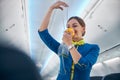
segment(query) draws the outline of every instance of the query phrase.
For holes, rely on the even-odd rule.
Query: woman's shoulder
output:
[[[85,45],[83,46],[93,48],[98,48],[99,50],[99,45],[97,44],[85,43]]]
[[[90,46],[98,46],[98,44],[97,44],[85,43],[85,45]]]

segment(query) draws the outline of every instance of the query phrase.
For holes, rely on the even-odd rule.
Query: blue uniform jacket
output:
[[[78,50],[77,48],[78,52],[82,55],[82,59],[81,57],[77,64],[74,65],[75,69],[74,70],[74,75],[73,80],[90,80],[90,72],[93,65],[93,63],[94,65],[96,61],[99,54],[99,49],[98,45],[85,43],[84,45],[80,46],[78,46]],[[71,69],[72,63],[72,58],[70,54],[68,56],[62,55],[58,56],[60,57],[60,70],[58,75],[57,80],[70,80]],[[60,45],[60,43],[55,40],[49,33],[47,29],[45,30],[40,32],[39,30],[38,32],[41,38],[48,47],[57,54],[58,54],[58,48]]]

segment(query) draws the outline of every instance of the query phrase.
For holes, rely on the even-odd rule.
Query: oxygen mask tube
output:
[[[61,58],[62,62],[62,63],[64,70],[64,71],[66,75],[66,71],[64,61],[64,57],[69,56],[69,51],[67,45],[66,45],[63,43],[61,43],[58,49],[58,54],[62,59]],[[68,30],[64,30],[69,33],[73,36],[74,36],[74,30],[71,28],[66,29]]]

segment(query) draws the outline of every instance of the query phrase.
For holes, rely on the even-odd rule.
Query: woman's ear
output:
[[[85,27],[83,27],[83,31],[85,31]]]
[[[85,32],[85,27],[83,27],[82,37],[83,35],[84,37],[86,30]]]

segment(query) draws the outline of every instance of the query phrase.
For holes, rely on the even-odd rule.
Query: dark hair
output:
[[[76,19],[78,22],[82,27],[86,27],[86,25],[83,19],[77,16],[72,16],[74,17],[70,17],[67,22],[68,22],[72,19]],[[82,35],[83,37],[85,35],[85,31]]]
[[[38,71],[38,69],[33,60],[25,53],[15,48],[8,47],[2,46],[0,44],[0,80],[42,80],[40,75]]]

